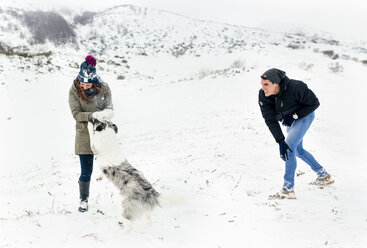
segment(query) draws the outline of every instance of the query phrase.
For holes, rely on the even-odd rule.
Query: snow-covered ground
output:
[[[266,55],[250,51],[236,54],[200,57],[184,56],[180,58],[164,57],[133,57],[129,63],[142,74],[151,75],[152,79],[119,81],[105,71],[99,73],[112,89],[115,112],[114,122],[118,125],[121,148],[128,160],[144,174],[165,197],[172,203],[151,213],[151,223],[139,218],[130,233],[125,233],[117,223],[121,211],[118,194],[108,181],[92,182],[89,212],[78,213],[78,192],[79,160],[73,153],[74,139],[74,124],[67,101],[70,85],[78,70],[72,68],[41,74],[9,66],[7,57],[1,56],[2,72],[0,87],[1,162],[0,187],[0,247],[123,247],[342,247],[364,247],[367,240],[366,158],[364,154],[367,122],[364,114],[366,83],[362,81],[367,67],[353,61],[343,61],[344,71],[339,73],[329,72],[330,59],[305,51],[274,47]],[[303,143],[336,179],[335,185],[321,189],[307,184],[316,177],[306,164],[300,161],[297,169],[296,188],[297,200],[270,201],[266,196],[279,190],[282,184],[284,165],[278,154],[278,147],[263,121],[257,102],[257,96],[260,86],[259,75],[270,66],[285,69],[289,77],[304,80],[320,99],[321,104],[314,122]],[[223,70],[240,59],[247,68],[234,76],[210,74],[213,70]],[[305,62],[315,65],[309,70],[303,70]]]
[[[75,25],[80,51],[68,46],[56,48],[51,44],[30,46],[31,35],[10,12],[1,12],[0,41],[10,47],[24,48],[31,53],[53,51],[53,55],[28,58],[15,55],[9,56],[0,53],[0,172],[0,247],[174,247],[245,247],[354,248],[365,247],[367,234],[367,183],[366,133],[367,119],[364,113],[366,85],[364,81],[366,52],[365,42],[359,45],[331,44],[333,40],[294,34],[282,34],[242,27],[191,20],[164,12],[126,6],[100,13],[89,26]],[[130,233],[125,233],[118,224],[121,211],[120,198],[113,185],[106,180],[95,182],[99,172],[94,171],[88,213],[79,213],[77,209],[79,201],[78,180],[80,168],[78,157],[74,153],[75,122],[69,110],[68,93],[73,80],[79,71],[78,66],[89,51],[96,48],[97,72],[110,85],[115,111],[114,122],[118,125],[121,150],[133,166],[139,169],[169,203],[150,213],[151,222],[139,218]],[[272,66],[285,70],[290,78],[302,80],[315,92],[321,103],[314,122],[304,140],[304,145],[336,179],[336,184],[321,189],[307,184],[315,179],[315,175],[306,164],[299,160],[295,189],[298,200],[273,201],[266,198],[281,189],[285,163],[279,158],[278,147],[263,120],[257,101],[261,73]],[[331,50],[340,55],[333,60],[321,53]],[[123,27],[128,31],[126,37],[118,36]],[[88,41],[93,33],[95,46]],[[295,49],[286,48],[291,44],[299,47]]]

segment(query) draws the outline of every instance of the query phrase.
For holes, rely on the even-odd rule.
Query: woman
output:
[[[90,140],[87,126],[88,122],[94,119],[100,120],[106,118],[100,111],[107,109],[113,109],[110,89],[106,83],[102,83],[96,73],[96,59],[92,56],[88,55],[80,66],[80,71],[77,77],[74,81],[69,92],[69,103],[72,114],[76,122],[75,153],[80,158],[81,172],[79,179],[80,203],[79,211],[84,212],[88,210],[88,202],[90,182],[93,166],[93,160],[94,156],[90,146]]]

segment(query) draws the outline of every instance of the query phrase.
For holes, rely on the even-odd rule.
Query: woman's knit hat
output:
[[[80,66],[80,70],[78,75],[77,78],[80,82],[87,83],[96,83],[100,81],[99,78],[96,73],[96,67],[95,69],[96,64],[96,60],[93,56],[89,55],[85,58],[85,60]]]

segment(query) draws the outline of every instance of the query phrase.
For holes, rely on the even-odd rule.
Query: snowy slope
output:
[[[135,11],[133,7],[127,6],[104,11],[94,18],[93,25],[76,27],[80,50],[68,47],[55,47],[49,43],[42,46],[52,49],[53,55],[30,58],[0,55],[0,103],[3,108],[0,114],[0,164],[2,172],[0,176],[0,247],[119,247],[123,246],[140,247],[365,247],[367,228],[366,169],[365,144],[367,119],[363,117],[364,93],[367,87],[361,78],[367,68],[362,63],[363,49],[356,50],[355,46],[330,44],[321,38],[315,43],[299,35],[283,35],[270,33],[262,40],[255,34],[241,32],[242,39],[248,36],[255,45],[227,52],[229,44],[219,38],[224,25],[196,21],[154,10]],[[89,212],[82,214],[77,211],[79,162],[74,153],[74,123],[67,102],[69,88],[78,71],[77,67],[91,47],[80,37],[87,37],[94,28],[96,35],[97,59],[106,61],[98,64],[97,71],[111,87],[122,152],[172,204],[151,212],[151,224],[144,219],[137,220],[131,233],[124,233],[117,223],[120,212],[119,196],[109,181],[92,182]],[[305,148],[309,149],[336,179],[335,185],[321,189],[307,184],[316,176],[303,162],[299,162],[296,181],[297,201],[269,201],[266,196],[280,190],[284,166],[278,154],[278,147],[263,121],[257,102],[257,96],[260,86],[259,75],[269,67],[278,67],[286,70],[289,77],[304,80],[320,99],[321,105],[316,112],[316,118],[304,141]],[[167,50],[180,41],[186,41],[192,36],[177,31],[155,41],[153,37],[162,37],[164,30],[187,30],[187,25],[191,25],[193,32],[208,45],[201,50],[200,43],[195,41],[195,48],[177,58]],[[353,55],[358,59],[330,58],[314,51],[314,47]],[[123,41],[113,37],[122,23],[130,32]],[[288,49],[289,42],[306,39],[303,49]],[[145,44],[160,44],[168,49],[161,53]],[[235,41],[239,27],[233,27],[227,36]],[[98,55],[104,46],[101,37],[109,42],[103,55]],[[335,72],[329,67],[337,64],[343,71]],[[148,56],[138,54],[142,47]],[[129,49],[126,45],[130,42],[136,44]],[[125,80],[116,80],[120,75],[125,76]],[[93,179],[99,174],[95,170]],[[121,63],[116,65],[108,60]]]

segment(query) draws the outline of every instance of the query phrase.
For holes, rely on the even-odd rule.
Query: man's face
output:
[[[279,85],[277,84],[272,83],[271,81],[267,80],[261,78],[261,80],[262,90],[263,90],[266,97],[268,97],[272,95],[275,95],[279,93]]]

